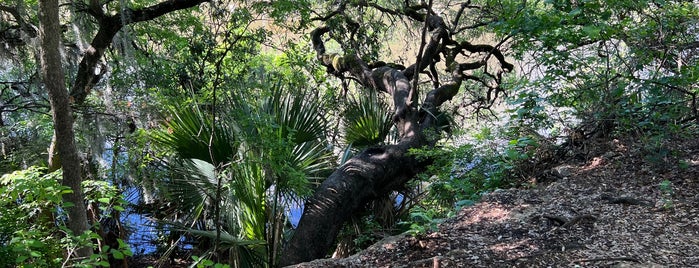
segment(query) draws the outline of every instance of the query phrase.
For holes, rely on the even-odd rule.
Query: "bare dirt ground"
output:
[[[434,232],[414,237],[405,235],[390,237],[353,256],[343,259],[325,259],[298,265],[296,267],[699,267],[699,137],[685,138],[653,143],[636,141],[607,141],[589,145],[595,152],[589,152],[585,160],[558,166],[545,173],[549,175],[538,179],[550,182],[533,184],[529,187],[496,191],[486,196],[478,203],[459,212],[458,216],[447,220]]]

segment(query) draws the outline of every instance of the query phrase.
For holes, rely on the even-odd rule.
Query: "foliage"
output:
[[[121,259],[132,255],[128,245],[121,240],[118,248],[103,248],[101,253],[96,254],[87,259],[66,259],[65,256],[71,256],[74,250],[84,245],[91,245],[92,241],[102,239],[95,233],[91,231],[84,234],[72,234],[65,225],[67,218],[65,210],[70,204],[62,202],[62,196],[72,191],[67,187],[60,185],[60,171],[46,174],[44,168],[30,167],[30,168],[3,175],[0,181],[0,207],[4,208],[0,216],[0,252],[4,257],[0,263],[0,267],[54,267],[69,265],[81,267],[109,266],[107,259],[107,254],[111,254],[114,258]],[[112,209],[121,210],[124,203],[116,188],[104,182],[85,181],[83,185],[88,202],[100,203],[101,215],[110,215],[105,212]],[[99,223],[94,224],[99,229]]]
[[[673,206],[672,196],[673,194],[673,187],[672,182],[666,179],[666,180],[661,181],[659,184],[659,188],[661,192],[662,196],[661,201],[664,209],[671,209]]]
[[[54,224],[55,216],[58,212],[62,194],[68,193],[70,189],[59,184],[58,172],[43,176],[41,169],[33,167],[25,170],[3,175],[1,183],[0,204],[3,209],[0,225],[2,236],[3,251],[8,257],[2,259],[7,262],[2,267],[11,267],[15,264],[26,264],[37,267],[48,266],[59,266],[63,257],[63,249],[60,234],[54,234],[58,229]]]
[[[399,228],[402,225],[407,225],[407,233],[413,235],[423,235],[429,232],[434,231],[437,229],[438,224],[442,222],[443,218],[439,216],[440,214],[439,209],[432,208],[430,207],[426,208],[421,206],[417,206],[411,211],[409,215],[409,219],[403,222],[399,223]]]
[[[98,65],[105,73],[84,104],[75,107],[78,144],[88,168],[85,175],[96,180],[85,185],[88,201],[105,218],[125,208],[120,192],[132,187],[142,189],[144,204],[176,204],[164,232],[174,236],[187,232],[187,242],[197,241],[202,258],[221,263],[228,254],[250,255],[251,263],[262,263],[275,257],[288,229],[284,208],[309,196],[335,163],[334,148],[344,148],[344,159],[365,146],[391,142],[391,110],[375,93],[358,95],[348,81],[356,78],[342,77],[341,89],[318,63],[307,35],[323,19],[331,30],[327,50],[354,53],[370,64],[387,56],[404,63],[415,55],[406,44],[423,25],[402,18],[411,8],[391,10],[411,1],[226,1],[210,2],[184,12],[169,13],[152,21],[124,26]],[[468,135],[477,139],[466,144],[446,140],[437,150],[421,149],[414,153],[435,163],[418,180],[429,184],[424,200],[402,219],[416,232],[428,231],[435,221],[476,200],[484,193],[510,184],[544,159],[541,152],[561,143],[568,134],[581,133],[583,138],[633,135],[645,143],[645,160],[656,165],[672,153],[661,144],[674,134],[696,131],[699,76],[698,52],[699,9],[693,1],[591,1],[537,0],[529,1],[475,0],[464,11],[460,24],[449,26],[460,31],[457,42],[479,39],[505,40],[497,46],[519,61],[517,77],[509,78],[494,95],[507,95],[504,113],[496,109],[492,112],[507,121],[498,141],[487,131]],[[49,183],[42,171],[28,166],[43,164],[53,130],[39,73],[35,48],[36,0],[1,5],[8,10],[15,8],[30,27],[23,29],[15,15],[0,9],[0,30],[3,43],[0,54],[0,173],[11,172],[18,183],[4,185],[3,193],[23,193],[21,200],[3,200],[12,208],[2,212],[0,261],[23,256],[38,265],[45,259],[48,265],[60,264],[64,250],[92,237],[65,237],[50,219],[63,220],[60,195],[66,190]],[[61,7],[65,66],[69,78],[75,76],[81,59],[97,31],[95,19],[79,1],[68,1]],[[491,98],[490,80],[465,80],[454,106],[458,108],[469,101]],[[108,14],[149,6],[155,1],[110,2],[102,6]],[[455,18],[458,3],[434,1],[446,18]],[[368,237],[358,237],[359,245],[373,239],[373,222],[364,228]],[[105,250],[127,256],[125,247]],[[673,187],[660,185],[664,194]],[[448,75],[429,73],[432,79]],[[92,264],[104,260],[96,256]],[[468,75],[481,75],[477,69]]]
[[[385,141],[389,133],[392,123],[388,105],[378,99],[377,94],[373,92],[368,94],[362,94],[358,97],[350,97],[347,102],[344,118],[345,134],[345,143],[359,148],[378,144]]]
[[[199,256],[191,256],[194,261],[194,267],[199,268],[211,267],[216,268],[230,268],[231,266],[227,264],[217,263],[208,259],[204,258],[200,258]]]
[[[220,251],[232,249],[242,258],[229,265],[261,265],[274,259],[264,254],[276,255],[275,250],[280,250],[281,234],[287,220],[283,215],[287,202],[310,193],[310,184],[312,179],[325,173],[330,163],[324,140],[328,124],[319,111],[322,103],[308,101],[309,92],[286,92],[280,84],[271,84],[275,89],[262,95],[253,88],[241,88],[226,97],[227,107],[221,107],[215,123],[207,112],[199,110],[194,105],[189,109],[171,109],[173,120],[165,121],[163,130],[154,134],[154,140],[165,150],[174,152],[177,156],[168,159],[169,179],[162,182],[164,198],[178,201],[177,209],[185,216],[179,218],[175,226],[197,226],[178,229],[213,243],[213,248]],[[214,163],[209,155],[213,152],[220,161]],[[205,249],[211,246],[201,242],[200,247]],[[209,252],[217,259],[216,252]]]
[[[697,94],[696,53],[692,52],[697,41],[697,29],[694,25],[699,21],[699,8],[694,4],[684,1],[665,1],[658,3],[647,1],[620,1],[584,1],[579,3],[567,1],[485,1],[489,6],[489,12],[497,18],[491,25],[497,34],[513,37],[512,46],[516,56],[530,65],[523,67],[523,72],[528,78],[521,89],[524,95],[536,92],[545,99],[543,104],[558,107],[571,107],[574,115],[583,121],[586,134],[604,136],[614,133],[635,133],[676,131],[697,116],[696,98]],[[524,102],[521,107],[525,107],[530,103]]]
[[[529,142],[525,140],[513,140],[503,149],[488,148],[484,146],[478,147],[472,144],[465,144],[458,146],[445,146],[438,149],[424,150],[412,150],[416,157],[429,159],[433,161],[426,172],[419,175],[419,181],[427,183],[426,195],[411,212],[409,221],[411,230],[416,233],[420,233],[430,229],[429,226],[439,219],[454,215],[460,208],[473,204],[478,201],[483,194],[499,188],[506,187],[516,182],[513,171],[520,161],[528,158],[528,154],[520,149]]]

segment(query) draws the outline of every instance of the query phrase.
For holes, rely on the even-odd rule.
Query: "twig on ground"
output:
[[[601,258],[597,258],[583,259],[575,260],[571,263],[580,263],[591,262],[610,261],[628,261],[638,263],[640,263],[640,261],[634,258],[630,257],[605,257]]]

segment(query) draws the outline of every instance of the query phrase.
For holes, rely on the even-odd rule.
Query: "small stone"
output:
[[[568,165],[563,165],[555,167],[552,170],[554,174],[555,175],[562,178],[565,177],[570,177],[568,176],[572,175],[572,167]]]

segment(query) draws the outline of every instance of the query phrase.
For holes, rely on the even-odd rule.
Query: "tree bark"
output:
[[[395,145],[370,148],[350,160],[329,176],[314,194],[306,203],[302,217],[291,240],[282,257],[280,265],[285,266],[324,257],[332,248],[335,239],[343,225],[356,211],[362,208],[370,200],[389,193],[409,180],[417,173],[424,164],[407,155],[407,150],[416,146],[417,142],[410,141]]]
[[[106,49],[110,46],[115,35],[126,25],[155,19],[163,15],[176,11],[193,7],[210,0],[169,0],[151,6],[139,9],[126,8],[121,12],[111,15],[107,15],[103,9],[99,1],[90,1],[90,5],[88,11],[98,22],[99,28],[84,56],[79,65],[77,75],[74,83],[70,91],[70,95],[73,102],[78,105],[82,104],[90,93],[92,88],[97,84],[106,71],[103,67],[98,73],[96,68]]]
[[[403,14],[426,24],[425,29],[429,30],[430,38],[421,45],[424,49],[419,60],[414,64],[402,70],[386,66],[371,68],[356,55],[348,55],[326,54],[322,36],[332,30],[324,25],[311,32],[311,40],[318,60],[332,75],[347,74],[367,89],[383,92],[392,96],[395,109],[393,119],[401,139],[398,144],[370,148],[351,159],[328,177],[306,203],[303,214],[289,244],[283,253],[279,263],[282,267],[325,257],[331,250],[335,239],[343,225],[353,214],[363,209],[368,201],[389,193],[401,187],[429,164],[429,160],[419,160],[408,153],[410,149],[434,146],[439,137],[439,127],[435,115],[439,114],[439,107],[457,94],[464,80],[473,80],[483,82],[482,78],[474,75],[464,75],[464,71],[487,67],[488,58],[492,56],[498,61],[501,67],[489,69],[499,72],[495,75],[484,69],[485,76],[492,78],[499,85],[501,72],[511,71],[513,67],[496,47],[485,45],[473,45],[467,42],[458,43],[452,39],[452,34],[442,18],[430,10],[423,14]],[[411,80],[416,79],[429,66],[431,70],[434,88],[428,92],[419,107],[413,96],[419,96],[418,88],[411,85]],[[443,85],[439,82],[435,72],[435,63],[445,60],[446,71],[451,74],[451,81]],[[476,61],[463,63],[457,62],[456,57],[460,54],[474,54]],[[490,88],[497,91],[499,87]]]
[[[62,160],[63,174],[62,184],[70,188],[73,193],[65,194],[64,202],[73,204],[68,208],[68,218],[67,225],[74,235],[80,235],[89,229],[85,205],[83,199],[81,181],[82,183],[80,162],[75,144],[73,125],[73,117],[65,84],[64,75],[59,47],[61,39],[58,6],[58,0],[39,0],[40,33],[41,47],[40,57],[41,71],[44,83],[48,91],[54,124],[56,147]],[[80,247],[76,252],[77,257],[88,257],[93,254],[92,247]]]
[[[89,1],[89,5],[85,11],[95,18],[99,27],[97,32],[90,43],[90,47],[84,51],[84,55],[78,66],[78,70],[73,85],[70,90],[69,100],[72,105],[82,105],[91,92],[92,88],[98,83],[106,72],[106,67],[97,68],[106,50],[110,46],[115,35],[126,25],[155,19],[161,16],[172,12],[189,8],[196,6],[210,0],[169,0],[151,6],[139,9],[126,8],[121,12],[111,15],[107,15],[99,1]],[[58,155],[53,149],[55,146],[53,140],[49,149],[49,170],[57,170],[60,166],[60,159],[57,159]]]
[[[395,110],[393,118],[402,140],[397,144],[370,148],[351,159],[328,177],[305,204],[304,212],[293,236],[282,257],[280,265],[285,266],[324,257],[331,249],[335,239],[343,225],[354,213],[363,208],[368,201],[387,194],[403,185],[425,167],[427,163],[418,160],[407,153],[409,149],[430,145],[432,141],[427,139],[423,133],[425,129],[433,126],[431,120],[421,121],[422,116],[408,98],[411,90],[410,80],[406,74],[413,76],[416,70],[424,69],[427,65],[411,66],[402,71],[387,67],[372,69],[355,55],[342,56],[325,54],[325,49],[320,36],[330,30],[322,27],[311,33],[314,47],[322,64],[328,67],[330,72],[348,72],[367,88],[387,93],[393,96]],[[435,32],[428,47],[433,47],[444,37],[441,32]],[[425,56],[424,62],[429,62],[436,52],[427,50]]]

